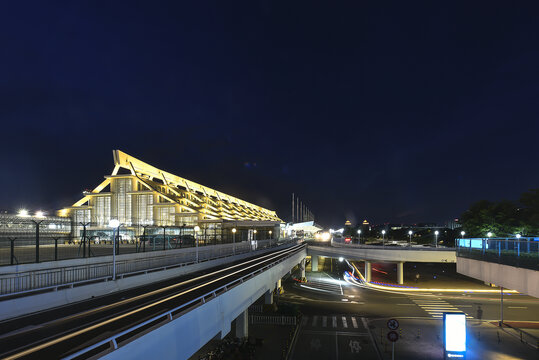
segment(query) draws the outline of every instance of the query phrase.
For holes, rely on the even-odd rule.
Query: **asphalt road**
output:
[[[296,360],[313,359],[313,354],[324,354],[323,358],[336,359],[358,358],[373,359],[391,358],[391,344],[386,338],[387,332],[386,321],[391,318],[399,319],[401,325],[398,331],[400,338],[396,345],[400,355],[398,359],[442,359],[442,327],[441,312],[462,312],[467,313],[469,338],[469,358],[501,358],[508,355],[523,359],[535,358],[537,352],[490,324],[489,320],[498,321],[500,317],[500,300],[497,294],[449,293],[405,293],[373,290],[351,285],[343,280],[341,268],[330,272],[307,273],[308,282],[304,284],[294,283],[285,283],[285,292],[278,300],[297,304],[304,316],[292,358]],[[506,295],[504,299],[504,321],[539,321],[539,300],[525,295]],[[477,320],[477,309],[479,305],[483,309],[482,321]]]

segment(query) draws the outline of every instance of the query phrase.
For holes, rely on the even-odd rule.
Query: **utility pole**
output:
[[[294,223],[294,209],[295,211],[294,204],[294,193],[292,193],[292,223]]]

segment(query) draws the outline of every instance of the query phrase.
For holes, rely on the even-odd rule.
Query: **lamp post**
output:
[[[255,244],[254,245],[256,246],[256,237],[257,231],[256,228],[253,232],[254,236],[254,242]],[[252,251],[252,247],[251,245],[251,249]]]
[[[461,233],[461,238],[463,238],[465,234],[465,231],[461,231],[460,235]]]
[[[361,230],[360,229],[357,231],[358,235],[358,244],[362,243],[361,242],[361,237],[360,239],[361,235]]]
[[[200,262],[199,261],[198,243],[198,241],[197,232],[200,231],[200,227],[198,225],[194,227],[195,247],[196,245],[196,263]]]
[[[119,232],[120,223],[118,219],[112,219],[109,221],[109,225],[113,230],[113,271],[112,280],[115,281],[116,279],[116,233],[117,229]]]
[[[385,246],[385,235],[386,231],[385,230],[381,230],[383,231],[381,232],[383,237],[383,246]]]
[[[437,229],[435,232],[435,245],[436,249],[438,246],[438,242],[437,238],[438,239],[439,232]]]
[[[272,230],[269,230],[269,244],[271,247],[272,234]]]
[[[410,229],[408,232],[409,238],[409,245],[411,248],[411,238],[413,233]]]
[[[235,256],[235,234],[237,230],[235,229],[237,228],[233,228],[232,230],[233,236],[233,253]]]

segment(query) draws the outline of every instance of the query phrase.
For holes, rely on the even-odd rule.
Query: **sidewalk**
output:
[[[514,359],[537,359],[537,351],[488,322],[471,321],[467,322],[467,350],[466,359],[471,360],[480,360],[487,359],[491,360]],[[399,338],[395,345],[395,358],[412,360],[421,359],[443,359],[443,324],[441,320],[422,318],[397,318],[400,324],[398,331]],[[386,337],[388,332],[387,325],[387,319],[377,319],[368,321],[372,332],[384,359],[391,359],[391,344]]]

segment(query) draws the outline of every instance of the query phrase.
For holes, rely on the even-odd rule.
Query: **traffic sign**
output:
[[[395,330],[399,328],[399,322],[395,319],[389,319],[387,322],[387,327],[391,330]]]
[[[394,331],[389,331],[387,335],[387,339],[392,342],[396,342],[397,341],[399,337],[398,333]]]

